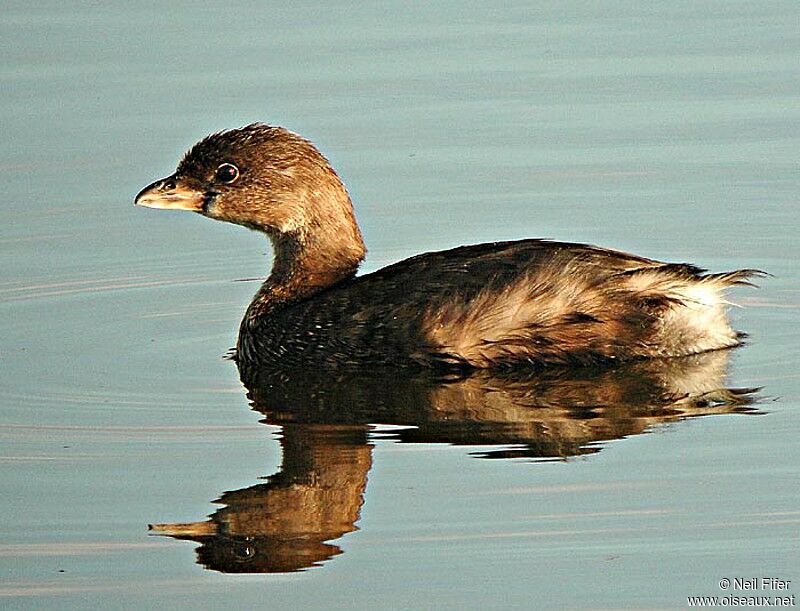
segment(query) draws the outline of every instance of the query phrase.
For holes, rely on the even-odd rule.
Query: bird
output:
[[[243,127],[215,132],[193,145],[179,162],[174,173],[143,188],[133,202],[143,207],[189,211],[264,233],[271,241],[274,254],[272,269],[245,311],[232,357],[242,369],[385,367],[461,372],[529,367],[604,365],[641,359],[679,357],[738,346],[746,335],[731,329],[727,314],[726,288],[749,284],[764,273],[752,268],[714,274],[689,263],[668,263],[596,246],[534,238],[470,245],[417,255],[364,275],[356,273],[367,252],[348,191],[336,171],[312,142],[283,127],[254,123]]]

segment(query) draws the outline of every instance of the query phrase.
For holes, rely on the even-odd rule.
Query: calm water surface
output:
[[[277,4],[117,3],[73,5],[8,2],[0,14],[3,210],[0,232],[0,360],[0,605],[29,608],[283,607],[288,608],[677,608],[691,595],[724,595],[719,580],[770,576],[792,581],[787,594],[800,594],[799,272],[800,6],[795,2],[576,3],[509,7],[490,3]],[[171,171],[183,150],[205,133],[258,120],[285,125],[317,141],[348,183],[370,251],[366,271],[418,252],[466,243],[537,236],[595,243],[720,270],[757,266],[774,274],[759,291],[736,290],[735,324],[751,334],[750,346],[674,365],[508,379],[480,378],[443,384],[411,379],[265,379],[247,391],[224,354],[233,344],[240,314],[270,265],[269,245],[258,235],[191,215],[134,209],[131,198],[144,184]],[[755,394],[732,396],[723,389],[764,387]]]

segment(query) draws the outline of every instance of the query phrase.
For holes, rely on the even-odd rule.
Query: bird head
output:
[[[218,220],[237,224],[267,233],[279,249],[289,250],[288,243],[294,252],[311,251],[318,257],[330,258],[344,266],[357,265],[364,256],[365,250],[349,196],[341,180],[325,158],[312,143],[286,129],[262,124],[252,124],[241,128],[214,133],[201,140],[186,153],[174,173],[147,186],[136,195],[135,204],[151,208],[187,210]]]

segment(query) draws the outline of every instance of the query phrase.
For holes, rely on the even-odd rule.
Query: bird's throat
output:
[[[255,318],[267,314],[272,310],[310,297],[334,285],[355,275],[365,252],[363,244],[359,239],[357,243],[345,246],[341,241],[334,244],[323,245],[298,233],[269,235],[273,246],[274,258],[271,273],[254,298],[248,311],[248,317]]]

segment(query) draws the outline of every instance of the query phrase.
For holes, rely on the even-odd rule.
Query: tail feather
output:
[[[700,279],[701,282],[713,282],[725,287],[732,286],[745,286],[755,288],[759,286],[750,280],[757,278],[762,278],[772,276],[768,273],[757,269],[741,269],[736,271],[710,274],[704,274]]]
[[[768,276],[765,272],[755,269],[741,269],[728,272],[707,274],[704,270],[690,265],[678,264],[667,264],[662,266],[646,268],[628,278],[627,287],[642,298],[662,306],[655,320],[652,344],[655,355],[678,356],[740,345],[746,335],[733,330],[730,326],[725,306],[732,304],[725,299],[725,290],[734,286],[757,287],[752,279]]]

